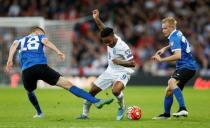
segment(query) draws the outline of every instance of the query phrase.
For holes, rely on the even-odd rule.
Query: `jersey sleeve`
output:
[[[20,49],[21,45],[20,47],[21,44],[19,40],[21,39],[19,38],[18,38],[14,40],[14,42],[18,42],[18,46],[17,49]]]
[[[133,59],[133,55],[131,49],[127,48],[127,49],[121,51],[121,53],[123,57],[126,61],[129,60]]]
[[[170,47],[171,51],[174,52],[178,50],[181,50],[181,40],[177,37],[173,37],[169,39]]]
[[[43,42],[43,39],[48,38],[43,34],[39,34],[38,36],[40,41]]]

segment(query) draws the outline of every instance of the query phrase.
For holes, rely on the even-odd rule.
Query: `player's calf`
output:
[[[34,116],[35,118],[39,116],[40,115],[42,115],[41,107],[39,105],[38,100],[34,92],[29,92],[27,93],[29,100],[34,107],[36,111],[37,114]],[[37,115],[37,116],[36,117],[36,115]]]
[[[168,87],[166,87],[170,90],[172,90],[178,87],[177,85],[178,81],[176,79],[172,78],[171,77],[168,81]]]

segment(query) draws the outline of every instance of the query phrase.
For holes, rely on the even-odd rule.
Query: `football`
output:
[[[128,107],[127,112],[127,118],[131,120],[139,120],[142,116],[142,109],[141,111],[140,107],[136,106],[130,106],[132,107]]]

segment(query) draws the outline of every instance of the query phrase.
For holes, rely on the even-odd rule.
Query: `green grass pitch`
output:
[[[41,119],[33,119],[32,117],[35,113],[34,109],[28,100],[24,89],[22,88],[13,89],[2,87],[0,89],[0,128],[210,128],[210,90],[195,90],[191,87],[185,87],[184,93],[185,101],[189,111],[189,116],[186,118],[172,118],[169,120],[152,120],[151,118],[163,112],[163,105],[164,87],[157,87],[153,86],[149,87],[143,86],[130,86],[125,89],[124,93],[127,106],[135,105],[140,106],[143,112],[143,116],[139,121],[134,121],[128,120],[125,116],[122,121],[116,121],[115,118],[118,106],[116,100],[112,104],[101,109],[96,109],[93,105],[90,114],[90,120],[76,120],[75,118],[81,113],[83,100],[76,97],[64,90],[60,89],[50,89],[36,90],[36,94],[39,100],[42,109],[45,115],[45,117]],[[105,91],[98,95],[98,97],[105,98],[110,97],[114,97],[111,93],[111,89]],[[172,108],[172,112],[174,112],[178,109],[176,100],[175,100]]]

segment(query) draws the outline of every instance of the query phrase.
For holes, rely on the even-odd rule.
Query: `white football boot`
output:
[[[39,114],[36,113],[33,117],[34,118],[43,118],[44,116],[44,114],[43,113]]]
[[[175,117],[181,117],[179,116],[187,117],[189,113],[188,112],[187,110],[179,110],[178,112],[171,114]]]

